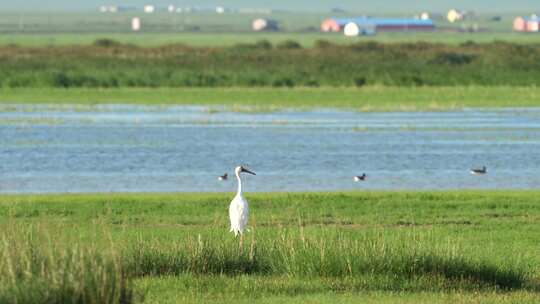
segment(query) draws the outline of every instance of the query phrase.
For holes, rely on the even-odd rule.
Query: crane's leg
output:
[[[240,234],[239,245],[239,250],[242,251],[243,247],[244,237],[243,233]]]

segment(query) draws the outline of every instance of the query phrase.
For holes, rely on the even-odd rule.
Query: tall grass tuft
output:
[[[325,278],[362,279],[366,288],[398,290],[413,289],[431,290],[492,288],[499,289],[516,289],[524,287],[529,277],[529,272],[526,267],[517,263],[494,263],[485,259],[467,257],[458,246],[450,243],[438,245],[428,237],[415,235],[388,236],[381,233],[371,233],[357,234],[354,238],[335,232],[323,232],[311,237],[303,234],[283,232],[276,234],[268,234],[245,240],[245,244],[239,248],[238,241],[226,236],[213,235],[209,237],[190,238],[165,244],[145,241],[141,241],[124,253],[127,269],[135,276],[193,274],[207,274],[236,275],[240,274],[281,275],[304,278],[316,277]]]
[[[23,233],[1,233],[0,238],[0,303],[87,303],[91,304],[106,303],[119,303],[126,304],[134,302],[134,294],[130,281],[123,268],[119,258],[112,253],[103,253],[95,247],[74,245],[70,246],[53,241],[48,237],[36,236],[36,232],[30,230]]]
[[[18,229],[14,224],[14,230],[0,232],[0,303],[133,303],[139,298],[134,292],[132,280],[140,277],[198,275],[240,276],[245,275],[286,277],[304,280],[314,279],[330,284],[333,290],[382,290],[395,291],[504,290],[527,289],[535,276],[529,266],[518,259],[502,262],[477,252],[473,254],[453,239],[440,240],[428,232],[400,232],[384,230],[348,232],[329,227],[304,229],[286,228],[249,232],[242,241],[216,229],[178,239],[149,238],[134,239],[108,246],[102,242],[108,238],[101,235],[85,241],[53,240],[45,234],[43,228]]]
[[[269,273],[270,269],[264,269],[265,265],[258,260],[259,254],[255,253],[254,241],[248,250],[242,250],[234,241],[214,238],[204,240],[200,235],[196,238],[188,238],[182,241],[165,244],[154,241],[141,241],[132,246],[123,254],[126,262],[126,267],[133,276],[176,275],[187,273],[192,274],[224,274],[228,275]]]

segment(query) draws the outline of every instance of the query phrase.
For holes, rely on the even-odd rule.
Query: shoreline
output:
[[[68,89],[52,88],[0,88],[0,104],[20,104],[91,105],[126,104],[156,106],[183,105],[224,107],[239,112],[264,112],[291,109],[307,110],[321,108],[330,108],[344,110],[370,112],[398,112],[451,111],[470,109],[532,108],[540,106],[540,87],[528,86],[522,87],[500,86],[491,87],[479,86],[433,87],[403,87],[368,86],[360,88],[347,87],[287,88],[250,87],[204,88],[170,88],[166,87],[152,88],[72,88]]]

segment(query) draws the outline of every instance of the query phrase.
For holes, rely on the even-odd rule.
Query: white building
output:
[[[362,35],[374,35],[376,32],[376,25],[373,23],[367,23],[358,24],[354,22],[349,22],[344,26],[343,31],[344,35],[347,36],[352,37]]]
[[[463,19],[463,13],[455,9],[451,9],[447,14],[447,20],[452,23]]]
[[[153,5],[145,5],[143,9],[145,13],[153,13],[155,10],[155,6]]]
[[[259,18],[252,21],[252,29],[255,31],[273,31],[278,30],[278,25],[277,21],[267,19]]]
[[[131,21],[131,27],[133,31],[139,31],[141,28],[141,23],[140,18],[136,17],[133,17]]]

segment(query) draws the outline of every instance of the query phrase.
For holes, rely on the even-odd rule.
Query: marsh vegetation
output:
[[[225,47],[194,47],[176,44],[147,48],[121,43],[108,39],[99,39],[89,46],[22,47],[14,46],[0,46],[0,86],[5,87],[44,87],[67,88],[81,87],[96,88],[139,87],[309,87],[329,86],[334,87],[362,87],[367,85],[398,86],[534,86],[540,83],[537,73],[540,56],[540,47],[534,43],[525,45],[503,42],[481,43],[470,42],[454,45],[421,42],[413,43],[381,43],[369,41],[340,45],[318,40],[312,48],[306,48],[291,39],[274,44],[265,40],[254,43],[246,43]]]
[[[539,259],[537,254],[538,234],[530,233],[538,224],[540,205],[535,192],[438,192],[380,193],[291,194],[261,194],[249,195],[254,214],[250,232],[246,234],[242,245],[228,232],[226,210],[228,196],[224,194],[70,195],[2,196],[0,204],[2,235],[0,274],[0,300],[24,302],[30,299],[48,299],[47,303],[110,303],[198,301],[215,302],[236,298],[241,302],[265,297],[267,302],[285,300],[298,301],[324,294],[343,299],[353,296],[365,297],[382,292],[402,298],[419,297],[433,300],[449,298],[475,299],[478,295],[499,303],[515,301],[533,302],[538,300]]]

